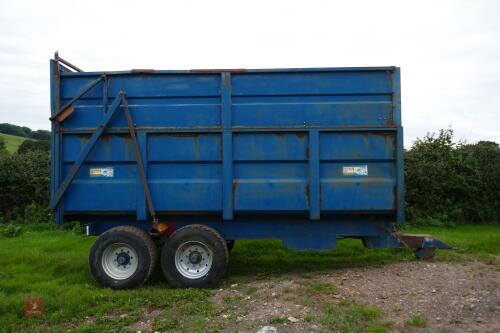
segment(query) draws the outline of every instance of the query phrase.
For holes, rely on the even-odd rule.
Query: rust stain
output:
[[[310,149],[308,145],[306,148],[306,159],[309,160],[310,156]]]
[[[391,90],[392,93],[394,89],[393,80],[393,72],[392,70],[388,70],[387,72],[387,76],[390,84]]]
[[[155,73],[155,70],[153,69],[133,69],[132,68],[131,73],[137,74],[141,73],[152,74],[150,73]]]
[[[233,188],[232,186],[233,198],[235,194],[236,194],[238,185],[239,184],[239,180],[240,179],[237,178],[233,179]]]
[[[56,119],[57,119],[58,122],[62,122],[63,121],[68,117],[74,112],[74,108],[72,105],[68,107],[58,115]]]
[[[304,132],[300,131],[301,132],[295,132],[295,135],[299,138],[300,138],[304,137],[308,135],[308,132]]]
[[[158,224],[157,222],[156,228],[160,233],[164,233],[169,227],[169,225],[168,224],[163,222],[159,222]]]

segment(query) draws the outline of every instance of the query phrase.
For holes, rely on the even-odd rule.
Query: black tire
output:
[[[226,240],[226,243],[229,254],[230,253],[234,247],[235,244],[235,240]]]
[[[158,256],[158,250],[152,238],[144,231],[138,228],[130,226],[120,226],[111,229],[102,234],[95,242],[92,247],[89,254],[89,266],[91,274],[101,286],[116,289],[128,289],[137,287],[143,285],[150,277],[155,267]],[[109,258],[108,252],[113,256],[114,249],[122,246],[131,249],[132,253],[136,253],[137,258],[135,263],[133,263],[134,257],[130,254],[128,265],[134,264],[136,268],[130,276],[117,278],[112,276],[105,262],[105,258]],[[117,257],[122,254],[117,252]],[[123,264],[124,269],[128,264]]]
[[[228,263],[228,250],[226,242],[217,231],[204,225],[193,224],[182,228],[176,231],[169,237],[165,243],[161,253],[161,264],[162,270],[166,279],[171,286],[181,288],[209,288],[217,286],[224,277]],[[191,253],[195,256],[198,262],[191,261]],[[176,261],[176,255],[179,255],[180,259]],[[194,276],[189,277],[185,276],[192,273]],[[189,253],[189,258],[183,255]],[[184,265],[186,271],[180,266]],[[196,248],[192,252],[190,248]],[[192,267],[189,273],[189,267]]]

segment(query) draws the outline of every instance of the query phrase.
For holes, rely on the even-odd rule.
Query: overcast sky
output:
[[[157,1],[38,1],[0,0],[0,121],[28,126],[34,129],[49,129],[49,60],[58,49],[61,56],[85,70],[122,70],[135,68],[176,69],[209,68],[337,67],[342,66],[400,66],[402,73],[402,113],[407,147],[415,138],[451,125],[459,138],[465,138],[469,141],[490,140],[500,142],[500,1],[297,1]]]

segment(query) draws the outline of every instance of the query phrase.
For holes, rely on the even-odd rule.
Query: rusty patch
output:
[[[306,148],[306,159],[309,160],[310,156],[310,149],[309,144]]]
[[[168,230],[169,226],[168,223],[162,222],[158,222],[160,223],[157,223],[155,227],[156,227],[156,231],[157,230],[161,233],[163,233]]]
[[[233,180],[233,184],[232,188],[233,196],[233,198],[236,193],[239,182],[239,180],[240,179],[236,178],[234,179]]]
[[[408,234],[396,233],[396,235],[407,247],[412,248],[422,248],[424,242],[426,238],[430,238],[432,237],[428,235],[418,234]]]
[[[146,74],[150,74],[155,73],[155,69],[133,69],[132,68],[131,73],[138,74],[142,73]]]
[[[299,132],[295,132],[295,134],[298,138],[302,138],[308,135],[308,132],[304,132],[300,131]]]
[[[394,107],[393,107],[387,118],[386,125],[388,125],[390,127],[394,126],[393,122],[394,116]]]
[[[65,109],[60,113],[59,114],[56,118],[58,122],[62,122],[63,121],[68,117],[74,112],[74,107],[71,105]]]

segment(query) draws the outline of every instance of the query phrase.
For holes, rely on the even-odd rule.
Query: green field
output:
[[[139,318],[145,310],[164,309],[162,315],[154,320],[153,327],[159,330],[200,332],[217,331],[223,328],[220,306],[209,301],[215,290],[177,289],[168,288],[158,268],[153,278],[145,287],[136,290],[120,291],[99,288],[94,282],[87,269],[87,253],[94,239],[69,231],[55,230],[50,226],[39,225],[27,227],[18,237],[0,237],[0,331],[33,332],[37,331],[56,332],[70,330],[89,332],[121,331]],[[366,250],[358,240],[339,240],[337,251],[290,252],[277,241],[238,241],[231,255],[228,276],[223,288],[234,282],[244,288],[245,282],[254,279],[277,279],[289,277],[293,274],[312,275],[345,267],[380,265],[406,260],[414,260],[411,250]],[[495,258],[500,252],[500,226],[463,226],[452,228],[429,228],[413,229],[408,231],[432,234],[453,246],[455,250],[438,252],[436,260],[456,261]],[[384,326],[378,326],[378,312],[374,309],[354,305],[346,308],[328,307],[324,315],[325,323],[342,315],[360,326],[365,322],[384,331]],[[45,315],[41,318],[23,318],[23,300],[29,297],[41,297],[45,299]],[[310,292],[335,288],[311,285]],[[283,319],[275,318],[276,323]]]
[[[0,132],[0,137],[4,139],[6,144],[7,151],[12,154],[13,153],[17,152],[18,147],[22,144],[22,142],[26,140],[28,138],[1,133]]]

